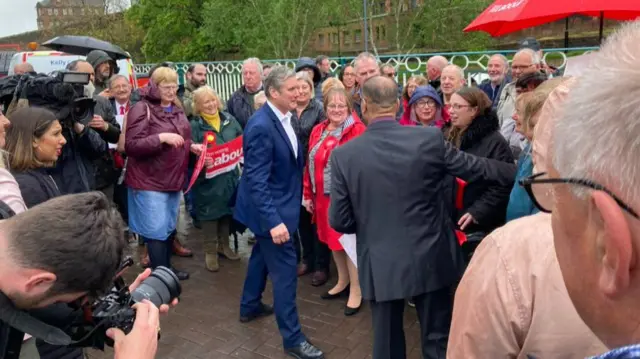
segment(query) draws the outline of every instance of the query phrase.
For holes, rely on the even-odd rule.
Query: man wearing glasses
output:
[[[515,121],[512,119],[515,112],[515,101],[517,96],[516,87],[516,83],[520,77],[533,72],[540,71],[541,60],[539,54],[530,49],[526,48],[517,52],[513,57],[511,66],[512,74],[512,82],[506,85],[500,95],[500,99],[497,108],[498,115],[501,127],[500,132],[508,141],[516,157],[525,146],[524,137],[515,131]]]
[[[593,63],[580,78],[569,97],[564,115],[554,128],[552,148],[553,156],[547,160],[548,173],[534,175],[523,183],[541,211],[551,211],[554,240],[558,260],[569,296],[582,319],[608,348],[622,347],[599,358],[640,358],[640,305],[640,276],[638,272],[640,253],[640,199],[639,168],[640,107],[637,96],[640,79],[640,47],[636,46],[640,33],[640,21],[625,25],[614,34],[595,55]],[[610,79],[606,87],[601,85],[604,78]],[[553,197],[541,196],[550,190]]]
[[[392,64],[385,64],[380,67],[380,71],[382,75],[391,79],[397,84],[398,88],[398,98],[400,99],[402,95],[402,90],[403,88],[401,84],[397,81],[396,76],[396,71]]]

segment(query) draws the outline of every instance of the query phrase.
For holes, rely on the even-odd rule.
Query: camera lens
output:
[[[177,277],[171,270],[162,266],[160,266],[153,270],[150,276],[141,283],[131,294],[132,299],[136,303],[140,302],[145,299],[149,300],[158,307],[162,304],[168,304],[174,299],[178,297],[181,293],[181,286]]]

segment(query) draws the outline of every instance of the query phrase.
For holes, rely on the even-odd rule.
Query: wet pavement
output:
[[[156,358],[161,359],[219,359],[238,358],[245,359],[288,358],[283,352],[282,341],[278,331],[274,315],[245,324],[239,323],[239,301],[251,247],[244,236],[239,238],[239,251],[243,260],[234,262],[222,259],[220,272],[212,273],[204,269],[204,255],[202,249],[203,231],[193,228],[187,245],[194,250],[194,258],[174,258],[174,265],[178,268],[190,272],[192,278],[181,283],[183,291],[180,304],[171,310],[170,314],[162,318],[161,325],[162,334]],[[321,294],[330,289],[336,279],[334,275],[324,287],[314,287],[310,286],[311,276],[299,277],[297,297],[298,310],[303,331],[313,344],[323,350],[327,359],[358,359],[371,358],[372,348],[372,331],[370,311],[366,303],[357,315],[346,318],[343,313],[346,300],[325,301],[320,298]],[[419,326],[413,309],[407,307],[405,313],[405,330],[408,358],[417,359],[421,357],[419,345]],[[113,353],[109,348],[106,352],[88,351],[89,359],[113,358]],[[264,295],[264,303],[272,304],[273,296],[269,284]],[[127,278],[131,279],[141,268],[137,266],[130,269]]]

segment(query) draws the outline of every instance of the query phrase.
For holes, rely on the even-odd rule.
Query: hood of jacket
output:
[[[86,58],[86,61],[91,64],[94,69],[95,69],[101,64],[109,61],[112,62],[113,67],[112,71],[115,71],[115,67],[116,63],[107,53],[101,50],[94,50],[90,52],[89,53]]]
[[[443,106],[441,96],[437,93],[436,89],[429,85],[421,86],[417,87],[409,101],[408,106],[410,107],[416,102],[422,98],[427,97],[431,98],[437,103],[440,108]]]
[[[461,142],[460,149],[464,151],[465,150],[480,142],[483,138],[500,129],[499,121],[496,112],[490,109],[481,114],[475,117],[464,133]]]
[[[294,71],[298,72],[304,69],[309,69],[313,70],[314,74],[314,78],[313,80],[314,84],[317,84],[322,81],[322,75],[314,60],[308,57],[303,57],[299,58]]]

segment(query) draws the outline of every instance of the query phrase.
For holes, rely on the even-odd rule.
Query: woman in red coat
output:
[[[358,119],[352,116],[352,105],[346,90],[335,86],[326,93],[323,101],[324,109],[327,119],[314,127],[310,135],[309,146],[308,162],[304,172],[304,205],[309,212],[313,214],[317,229],[319,240],[327,244],[332,251],[338,274],[338,281],[336,285],[321,297],[325,299],[334,299],[348,295],[348,299],[345,309],[345,315],[350,316],[358,312],[362,303],[362,299],[356,267],[347,256],[338,240],[343,235],[335,231],[329,226],[328,219],[330,185],[331,177],[329,160],[332,150],[363,133],[366,129],[365,125]]]

